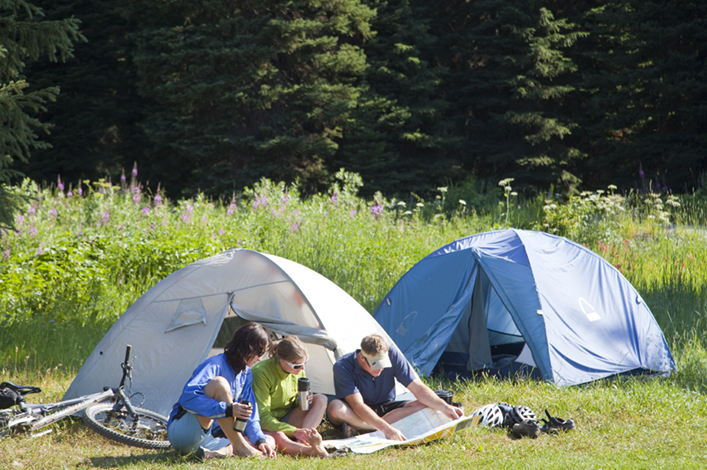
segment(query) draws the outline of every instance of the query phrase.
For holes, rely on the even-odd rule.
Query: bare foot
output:
[[[204,448],[201,448],[203,461],[204,460],[219,459],[223,459],[232,456],[232,447],[230,444],[229,446],[216,450],[208,450]]]
[[[265,458],[263,454],[249,445],[242,446],[238,446],[241,448],[234,448],[232,454],[235,457],[256,457]]]
[[[314,432],[311,436],[309,440],[309,444],[315,452],[318,457],[324,458],[328,456],[328,453],[322,444],[322,436],[318,432]]]

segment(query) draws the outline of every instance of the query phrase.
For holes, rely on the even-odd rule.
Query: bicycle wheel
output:
[[[137,447],[153,449],[165,449],[170,447],[167,435],[167,419],[160,415],[151,411],[134,407],[138,419],[133,418],[125,408],[116,411],[112,403],[100,403],[87,408],[84,412],[83,419],[87,426],[101,435],[117,442]]]

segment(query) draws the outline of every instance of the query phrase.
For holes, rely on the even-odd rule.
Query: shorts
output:
[[[216,450],[224,448],[230,444],[229,439],[224,437],[214,437],[210,430],[206,431],[202,428],[196,416],[191,413],[186,413],[180,419],[172,420],[168,427],[168,438],[173,448],[183,455],[196,451],[199,447],[203,447],[208,450]]]
[[[379,417],[382,417],[394,410],[402,407],[406,405],[409,401],[402,400],[404,401],[390,401],[375,405],[368,405]]]

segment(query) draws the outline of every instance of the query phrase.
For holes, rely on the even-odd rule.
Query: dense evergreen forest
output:
[[[645,189],[683,193],[699,188],[707,165],[707,1],[687,0],[237,0],[0,0],[0,183],[16,182],[21,173],[39,182],[56,182],[58,174],[66,184],[106,177],[115,182],[136,163],[141,177],[154,190],[158,184],[172,197],[190,196],[198,191],[227,198],[264,177],[279,181],[299,181],[306,192],[326,186],[340,167],[362,175],[364,195],[380,190],[389,195],[424,194],[441,185],[514,178],[514,190],[565,192],[616,184],[620,190]]]

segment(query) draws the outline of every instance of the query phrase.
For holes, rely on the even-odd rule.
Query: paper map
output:
[[[424,443],[439,439],[479,423],[480,417],[466,416],[454,421],[438,411],[426,408],[391,424],[406,437],[407,441],[395,441],[386,439],[383,433],[378,431],[360,435],[346,439],[322,441],[325,448],[348,449],[356,453],[371,453],[390,446],[413,445]]]

